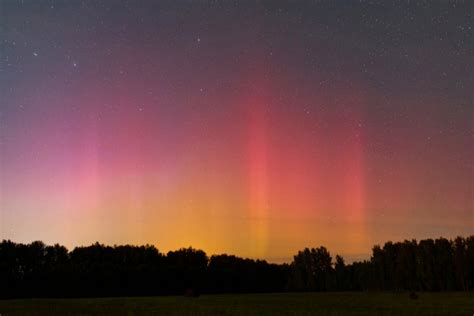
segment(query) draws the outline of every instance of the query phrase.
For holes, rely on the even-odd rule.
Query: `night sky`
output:
[[[474,1],[35,1],[0,0],[0,238],[29,243],[35,239],[71,247],[99,242],[107,244],[153,244],[162,251],[191,246],[203,249],[209,254],[224,252],[276,262],[288,261],[301,248],[323,245],[351,260],[369,257],[372,245],[390,240],[433,238],[472,234],[474,230]]]

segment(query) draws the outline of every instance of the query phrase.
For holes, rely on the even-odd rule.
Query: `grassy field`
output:
[[[108,298],[90,299],[56,299],[0,300],[0,316],[19,315],[331,315],[335,316],[340,315],[465,315],[470,316],[474,315],[474,293],[421,293],[418,300],[410,300],[407,293],[307,293],[303,294],[295,293],[279,294],[218,295],[204,295],[199,298],[171,297]]]

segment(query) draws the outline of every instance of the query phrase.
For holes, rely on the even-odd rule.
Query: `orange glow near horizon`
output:
[[[302,1],[301,6],[293,3],[226,1],[216,3],[165,1],[124,2],[103,0],[104,7],[92,1],[50,4],[40,1],[5,1],[0,56],[0,238],[22,243],[37,240],[71,247],[99,242],[107,244],[153,244],[162,252],[190,246],[203,249],[208,255],[222,253],[286,263],[303,247],[327,246],[333,256],[340,253],[348,260],[369,258],[372,246],[390,240],[433,238],[472,234],[474,224],[473,177],[473,114],[472,59],[465,12],[446,4],[456,22],[448,28],[447,13],[432,19],[422,15],[405,23],[406,12],[421,10],[415,4],[395,5],[388,3],[338,3],[330,1]],[[446,40],[446,34],[453,34],[453,42]],[[391,11],[379,10],[378,6],[388,6]]]

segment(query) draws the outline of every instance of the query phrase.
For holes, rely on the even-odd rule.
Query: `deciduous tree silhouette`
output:
[[[291,264],[271,264],[263,260],[246,259],[225,254],[208,257],[204,251],[191,248],[185,248],[163,254],[153,246],[106,246],[98,243],[85,247],[78,247],[69,252],[65,247],[59,245],[47,246],[39,240],[28,245],[5,240],[0,243],[0,298],[39,297],[83,297],[106,296],[162,295],[191,293],[193,297],[202,293],[237,293],[290,291],[383,290],[431,291],[474,290],[474,235],[466,238],[459,237],[451,241],[444,238],[422,240],[418,242],[414,240],[373,246],[371,260],[346,264],[341,256],[336,256],[334,263],[328,250],[324,247],[305,249],[296,254]]]

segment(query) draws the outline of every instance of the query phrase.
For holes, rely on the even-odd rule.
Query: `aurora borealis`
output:
[[[110,244],[153,244],[163,251],[192,245],[210,254],[222,252],[279,262],[287,261],[302,247],[323,245],[349,259],[368,258],[372,245],[386,241],[472,234],[474,226],[473,179],[474,56],[473,3],[469,1],[418,2],[390,1],[26,1],[0,1],[0,238],[24,242],[36,240],[73,246],[99,242]]]

